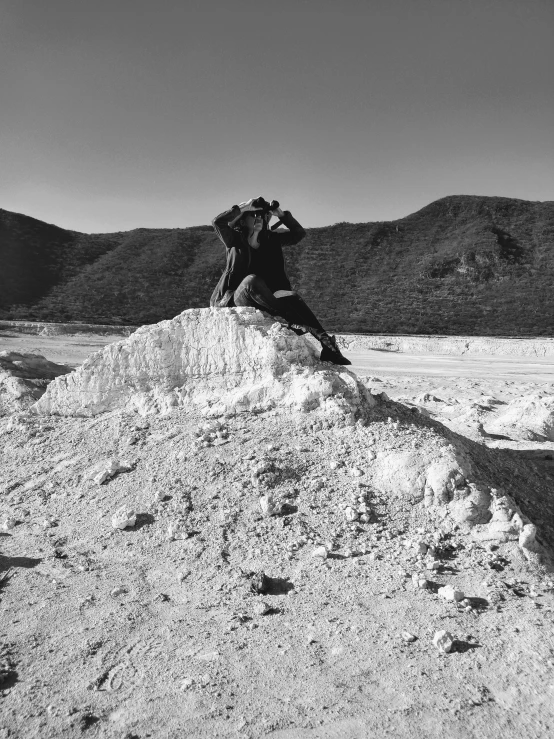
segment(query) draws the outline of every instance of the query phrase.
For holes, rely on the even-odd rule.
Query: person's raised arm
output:
[[[217,235],[226,247],[231,247],[235,233],[232,227],[244,212],[255,210],[251,203],[256,199],[253,198],[238,205],[233,205],[231,209],[225,211],[212,220],[212,224]]]
[[[271,212],[273,215],[278,217],[281,223],[288,228],[288,232],[273,233],[273,238],[278,240],[279,246],[290,246],[299,243],[306,235],[306,231],[291,214],[290,211],[284,211],[279,207]]]

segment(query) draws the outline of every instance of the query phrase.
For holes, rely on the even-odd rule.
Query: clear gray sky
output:
[[[554,0],[103,0],[0,0],[0,207],[84,232],[125,230],[137,227],[180,227],[203,224],[230,205],[256,195],[279,199],[306,226],[400,218],[441,197],[452,194],[498,195],[533,200],[554,200]]]

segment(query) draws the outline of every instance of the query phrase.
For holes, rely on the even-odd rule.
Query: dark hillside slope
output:
[[[310,230],[300,245],[286,249],[287,266],[292,281],[330,330],[352,332],[424,333],[515,335],[554,335],[554,202],[533,202],[504,198],[472,196],[450,196],[432,203],[421,210],[397,221],[359,224],[342,223]],[[39,285],[25,297],[2,301],[4,317],[40,320],[141,324],[170,318],[185,308],[205,306],[224,265],[224,250],[210,226],[184,229],[137,229],[126,233],[86,235],[56,229],[62,235],[33,250],[19,237],[26,257],[19,262],[12,256],[11,272],[22,286],[20,296],[30,279],[24,274],[27,268]],[[28,218],[48,230],[55,228]],[[5,247],[0,239],[0,256]]]
[[[63,229],[27,216],[0,209],[0,315],[4,315],[9,306],[20,304],[26,306],[32,304],[47,294],[51,288],[77,274],[84,266],[93,262],[99,257],[117,246],[119,234],[113,234],[108,237],[101,234],[90,235]]]
[[[126,233],[117,248],[101,256],[69,281],[53,289],[47,298],[35,306],[35,314],[46,320],[56,320],[62,310],[68,311],[73,319],[94,322],[143,324],[173,317],[186,308],[206,306],[210,288],[220,271],[220,248],[211,226],[192,229],[137,229]]]
[[[554,327],[554,202],[537,203],[503,198],[452,196],[434,202],[416,213],[394,222],[359,224],[343,224],[312,230],[291,255],[288,266],[298,286],[309,296],[319,295],[317,306],[320,313],[333,328],[355,332],[551,335]]]

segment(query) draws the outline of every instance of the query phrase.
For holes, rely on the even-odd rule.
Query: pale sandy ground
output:
[[[554,584],[551,574],[529,568],[515,542],[491,546],[473,543],[463,531],[398,498],[372,497],[373,522],[357,535],[344,523],[339,504],[358,489],[347,471],[352,464],[367,468],[366,433],[388,436],[409,431],[413,414],[396,403],[376,414],[371,426],[348,434],[314,429],[308,417],[301,426],[286,417],[236,418],[229,422],[229,440],[221,446],[191,451],[197,420],[180,415],[140,420],[125,412],[93,419],[50,418],[24,421],[8,434],[7,419],[0,419],[0,471],[4,476],[0,515],[13,517],[18,525],[0,533],[0,571],[10,575],[0,586],[0,739],[107,737],[115,739],[173,738],[304,739],[434,738],[541,739],[554,735]],[[413,404],[473,442],[468,446],[482,472],[523,501],[543,532],[540,503],[553,498],[553,443],[521,442],[480,436],[477,423],[488,413],[473,406],[484,394],[505,401],[538,391],[554,392],[554,360],[519,357],[421,355],[371,350],[347,352],[358,375],[393,399]],[[4,331],[0,333],[0,351],[38,352],[53,361],[78,367],[90,353],[122,336],[23,336]],[[283,475],[277,491],[298,506],[298,515],[262,519],[249,486],[251,468],[270,451]],[[407,544],[439,534],[440,569],[428,573],[430,589],[413,589],[411,575],[424,567],[421,556]],[[98,460],[128,459],[133,469],[100,486],[86,478]],[[247,574],[261,569],[274,578],[264,614]],[[139,514],[136,528],[120,531],[110,527],[111,514],[121,505],[132,505]],[[186,510],[193,530],[185,541],[168,541],[167,526]],[[435,590],[446,583],[462,589],[471,603],[466,609],[439,599]],[[431,642],[437,629],[451,630],[457,644],[451,655],[440,655]],[[336,537],[333,555],[323,564],[310,556],[314,546]],[[335,458],[346,465],[333,472],[328,463]],[[400,431],[394,431],[387,414],[399,419]],[[414,635],[416,641],[404,641],[404,630]]]
[[[356,350],[345,352],[353,363],[352,368],[358,375],[371,375],[387,377],[419,376],[429,378],[469,378],[476,380],[520,381],[537,383],[554,382],[554,358],[516,357],[480,355],[407,354],[393,351],[375,350]],[[112,342],[122,340],[121,335],[99,336],[88,334],[73,336],[44,336],[20,334],[8,331],[0,331],[0,351],[36,352],[55,362],[78,366],[91,353]]]

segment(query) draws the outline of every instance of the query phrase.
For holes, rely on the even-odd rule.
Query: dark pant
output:
[[[263,279],[256,275],[252,274],[244,278],[234,293],[234,302],[237,307],[254,307],[275,316],[281,316],[291,325],[298,326],[318,338],[326,332],[313,313],[301,297],[295,293],[290,296],[276,298]]]

